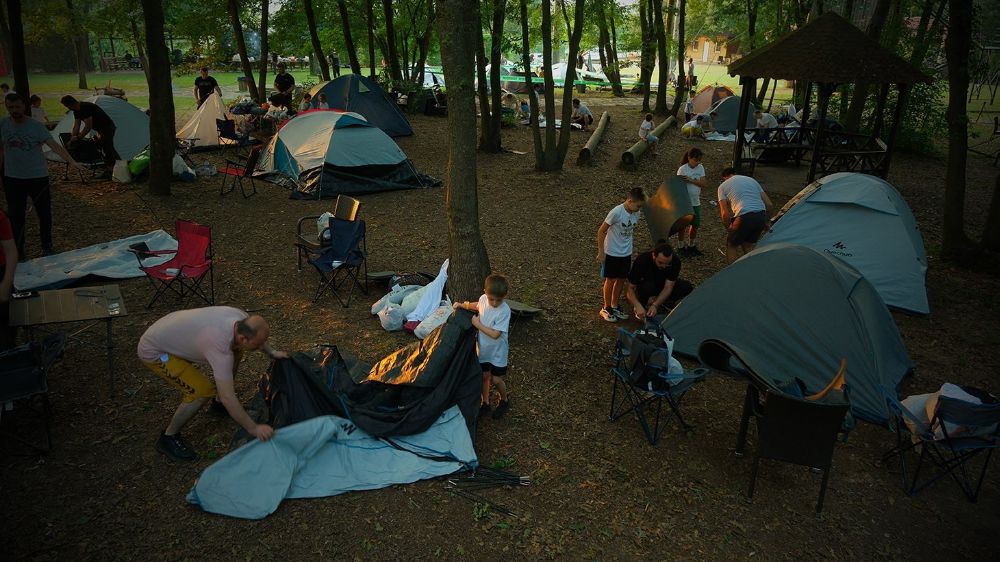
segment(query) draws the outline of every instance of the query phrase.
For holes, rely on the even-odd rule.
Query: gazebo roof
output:
[[[889,51],[835,12],[826,13],[797,30],[764,47],[757,49],[727,66],[731,76],[793,80],[801,80],[820,83],[854,83],[858,82],[899,84],[930,83],[932,79],[902,58]]]

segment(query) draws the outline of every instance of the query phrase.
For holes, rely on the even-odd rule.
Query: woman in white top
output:
[[[679,252],[682,256],[700,256],[704,254],[697,248],[696,235],[701,223],[700,200],[701,189],[707,186],[705,167],[701,163],[704,153],[698,148],[691,148],[682,157],[681,164],[676,173],[685,181],[690,199],[694,212],[694,216],[690,226],[683,228],[678,232]]]

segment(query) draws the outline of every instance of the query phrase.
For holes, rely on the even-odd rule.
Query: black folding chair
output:
[[[366,225],[364,220],[349,221],[332,217],[330,221],[330,245],[317,250],[305,245],[297,244],[307,259],[308,263],[316,269],[320,277],[319,284],[313,302],[318,301],[321,296],[329,290],[334,293],[338,300],[345,308],[349,306],[355,289],[359,289],[363,294],[368,295]],[[341,288],[346,283],[350,286],[348,292],[346,302],[341,295]]]
[[[253,139],[248,135],[242,135],[237,132],[236,127],[236,121],[229,119],[216,119],[218,139],[218,143],[224,156],[227,149],[239,149],[253,144]]]
[[[80,139],[74,141],[70,141],[71,133],[60,133],[59,136],[61,143],[74,160],[91,170],[100,167],[104,165],[104,159],[103,152],[98,141],[94,138]],[[66,161],[62,180],[68,181],[70,172],[70,165]],[[86,178],[82,171],[78,171],[81,183],[86,183]]]
[[[640,341],[636,334],[620,328],[613,358],[611,403],[609,415],[610,421],[615,421],[630,413],[635,414],[649,443],[654,446],[671,419],[676,418],[685,431],[690,431],[694,428],[686,423],[681,413],[680,403],[684,396],[695,384],[704,380],[707,370],[699,369],[689,372],[674,374],[668,374],[668,355],[664,342],[657,336],[649,336],[653,339],[659,339],[659,345]],[[664,400],[668,405],[670,411],[666,418],[661,421]],[[647,410],[651,410],[652,424],[647,417]]]
[[[900,429],[910,427],[900,423],[896,426],[908,441],[907,445],[897,446],[890,454],[899,454],[902,462],[904,483],[906,479],[904,454],[920,445],[920,453],[911,479],[908,484],[907,495],[913,495],[946,476],[951,476],[970,502],[977,501],[993,451],[1000,446],[1000,403],[975,404],[946,396],[939,396],[935,414],[928,425],[923,424],[908,412],[904,415],[910,419],[913,429],[905,432]],[[921,482],[921,472],[936,467],[936,473]],[[972,469],[972,460],[985,455],[978,471]],[[909,433],[918,439],[912,441]],[[899,405],[905,413],[905,406]]]
[[[317,253],[324,247],[330,245],[331,233],[329,225],[315,234],[310,232],[314,223],[323,215],[311,215],[299,219],[296,229],[296,238],[293,244],[296,248],[297,258],[297,270],[302,271],[303,248],[307,247]],[[353,221],[357,219],[360,203],[357,199],[344,195],[338,195],[332,215],[337,218],[348,221]]]
[[[49,334],[42,342],[34,342],[0,353],[0,436],[5,442],[12,441],[31,451],[46,454],[51,448],[50,416],[51,410],[48,395],[47,374],[52,365],[60,358],[67,339],[66,333]],[[32,418],[41,418],[42,435],[36,439],[26,436],[36,424]],[[4,447],[4,452],[10,454],[21,449]]]
[[[827,402],[802,399],[769,390],[765,392],[764,400],[760,402],[757,388],[751,384],[748,388],[743,417],[751,415],[756,419],[758,436],[747,497],[753,498],[759,466],[761,459],[770,459],[805,466],[822,471],[822,479],[816,511],[822,511],[836,441],[849,408],[847,400],[836,400]]]
[[[241,161],[225,159],[226,166],[217,170],[222,176],[222,184],[220,188],[220,196],[226,195],[234,191],[238,185],[243,197],[248,198],[258,192],[253,176],[262,152],[262,146],[258,145],[252,148],[245,161]],[[228,178],[233,178],[230,182]]]

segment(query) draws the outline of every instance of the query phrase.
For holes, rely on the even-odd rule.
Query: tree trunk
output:
[[[480,151],[495,153],[502,152],[501,137],[502,115],[501,63],[504,17],[506,8],[506,0],[493,0],[493,11],[491,31],[490,72],[490,95],[491,99],[489,104],[481,103],[483,129],[479,147]],[[485,49],[483,44],[482,33],[479,33],[479,56],[483,61],[479,75],[480,81],[485,80]],[[484,86],[480,86],[480,95],[484,94]],[[491,110],[487,111],[491,105]]]
[[[11,33],[7,18],[7,9],[4,3],[0,3],[0,47],[3,51],[2,55],[5,68],[10,72],[12,68],[12,46]]]
[[[604,73],[612,83],[612,93],[617,97],[624,97],[623,87],[621,81],[621,76],[617,52],[617,27],[615,19],[615,10],[611,10],[608,18],[610,26],[610,50],[608,54],[609,64],[612,74]]]
[[[239,9],[237,0],[228,0],[227,5],[234,36],[242,70],[245,77],[250,97],[257,103],[262,103],[254,84],[255,84],[253,71],[249,61],[243,29],[239,16]]]
[[[338,7],[341,19],[343,35],[352,71],[355,74],[361,75],[361,68],[358,60],[357,51],[352,37],[348,11],[345,0],[337,0]]]
[[[545,110],[545,118],[546,124],[544,134],[544,145],[541,159],[537,164],[539,171],[550,171],[557,170],[558,166],[555,161],[556,134],[555,123],[555,96],[554,92],[555,86],[552,71],[552,35],[553,26],[551,14],[551,3],[547,1],[541,2],[542,14],[543,72],[544,96],[546,101]]]
[[[972,4],[966,0],[949,0],[949,25],[945,48],[948,72],[949,96],[946,118],[948,125],[948,154],[945,184],[945,193],[941,257],[948,259],[962,258],[969,245],[969,241],[964,230],[964,212],[966,183],[968,135],[967,93],[970,80],[969,69],[972,29]]]
[[[759,0],[746,0],[748,27],[748,53],[752,51],[755,47],[756,35],[756,27],[758,11],[758,4]]]
[[[427,58],[429,54],[432,40],[434,24],[436,17],[434,6],[433,0],[426,0],[427,12],[427,25],[423,33],[418,40],[418,59],[415,66],[418,70],[418,74],[415,80],[416,84],[422,87],[425,79],[425,67]]]
[[[479,149],[489,153],[488,139],[491,135],[490,126],[491,128],[490,96],[488,92],[486,67],[487,63],[484,40],[481,31],[475,35],[476,51],[475,61],[477,96],[480,120],[479,127],[480,134],[479,143]],[[481,12],[478,16],[481,22]]]
[[[87,37],[85,33],[81,34],[79,25],[76,18],[74,7],[71,0],[66,0],[67,13],[69,17],[70,26],[73,31],[72,39],[74,48],[75,61],[78,75],[78,87],[81,89],[88,89],[87,78],[86,76],[87,66],[86,56],[87,52]]]
[[[377,70],[375,52],[375,37],[374,30],[375,26],[374,15],[374,0],[367,0],[366,3],[367,12],[366,17],[367,21],[368,43],[367,45],[370,73],[369,77],[374,80],[377,76]],[[346,18],[346,11],[342,11],[342,17]],[[346,19],[344,25],[347,26]],[[360,70],[357,71],[360,75]]]
[[[475,34],[481,34],[481,25],[477,18],[479,11],[477,0],[438,0],[438,19],[441,55],[448,91],[448,130],[449,158],[446,203],[448,215],[450,261],[449,270],[449,283],[454,301],[473,300],[481,295],[484,279],[490,272],[489,258],[481,236],[479,221],[476,164],[476,119],[473,54],[476,50]]]
[[[686,0],[679,0],[679,5],[677,18],[678,40],[677,38],[678,50],[678,84],[675,96],[669,115],[676,116],[681,103],[684,101],[685,94],[690,95],[685,86],[685,80],[684,59],[686,42],[685,33],[686,5]]]
[[[554,157],[549,159],[550,166],[547,171],[557,171],[562,169],[569,147],[570,135],[572,131],[570,124],[572,116],[573,85],[576,78],[576,62],[579,51],[579,46],[585,21],[585,0],[576,0],[575,4],[573,26],[571,31],[569,27],[569,22],[564,0],[560,0],[560,5],[567,27],[569,38],[569,48],[566,68],[567,68],[563,92],[563,99],[560,135],[558,145],[551,148],[546,148],[547,152],[554,153]],[[551,74],[551,69],[546,70]]]
[[[651,111],[650,103],[652,72],[655,65],[656,51],[656,42],[654,29],[653,0],[639,0],[642,43],[640,65],[640,85],[643,95],[642,113],[647,113]]]
[[[995,253],[1000,251],[1000,174],[998,174],[996,179],[993,193],[981,241],[982,248]]]
[[[164,15],[161,0],[142,0],[146,44],[151,63],[148,73],[150,116],[150,161],[149,188],[151,193],[157,195],[170,195],[170,183],[172,176],[172,163],[176,151],[175,120],[169,54],[164,38]]]
[[[599,29],[599,53],[603,72],[612,85],[613,96],[624,97],[617,57],[617,36],[614,18],[614,4],[608,9],[606,0],[598,0],[598,14],[597,21]]]
[[[26,55],[22,14],[21,0],[7,0],[7,11],[11,34],[11,46],[12,72],[15,84],[15,90],[27,99],[30,95],[30,91],[26,63]]]
[[[914,42],[914,48],[910,59],[910,63],[918,68],[922,68],[927,54],[931,46],[937,42],[939,33],[942,27],[942,18],[944,9],[948,3],[947,0],[927,0],[925,4]],[[931,20],[931,11],[935,2],[937,2],[938,6]]]
[[[260,49],[260,57],[258,63],[258,85],[259,99],[262,103],[268,100],[268,95],[267,72],[270,55],[269,49],[268,32],[269,8],[270,0],[261,0]]]
[[[540,131],[538,126],[539,108],[538,100],[534,88],[530,52],[530,39],[527,8],[527,0],[520,0],[520,10],[522,49],[522,62],[526,89],[529,100],[530,112],[529,126],[532,131],[532,135],[536,169],[540,169],[543,156],[543,148]]]
[[[303,5],[314,53],[318,60],[322,78],[325,82],[331,79],[329,65],[326,57],[322,49],[320,40],[317,29],[312,0],[303,0]]]
[[[861,122],[870,88],[870,84],[860,82],[855,85],[853,97],[843,124],[846,131],[858,131]],[[878,40],[887,20],[893,0],[878,0],[872,17],[866,31],[867,35],[873,39]]]
[[[150,79],[150,67],[143,44],[143,36],[140,32],[135,18],[130,18],[130,25],[134,41],[136,45],[138,53],[137,55],[140,61],[141,66],[148,83]]]
[[[754,103],[756,108],[760,108],[764,106],[768,91],[771,82],[769,78],[762,79],[762,84],[755,97]]]
[[[667,90],[669,86],[668,75],[669,66],[668,51],[668,46],[663,15],[663,0],[654,0],[654,25],[657,42],[657,48],[659,65],[658,80],[658,87],[654,112],[659,115],[666,115],[668,110],[667,103]]]
[[[394,15],[393,0],[382,0],[383,9],[386,33],[387,61],[390,78],[396,81],[402,80],[402,75],[396,41],[396,35],[394,23]],[[476,27],[481,30],[481,24]]]

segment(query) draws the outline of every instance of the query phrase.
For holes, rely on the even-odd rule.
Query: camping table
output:
[[[114,393],[114,344],[112,323],[115,318],[128,315],[118,285],[97,286],[45,291],[39,291],[37,295],[22,299],[11,299],[9,316],[11,326],[27,327],[29,340],[33,339],[33,330],[49,331],[51,325],[70,323],[87,323],[67,336],[69,339],[94,347],[102,347],[99,341],[86,339],[79,336],[101,322],[106,324],[106,332],[104,345],[108,362],[109,392]]]

